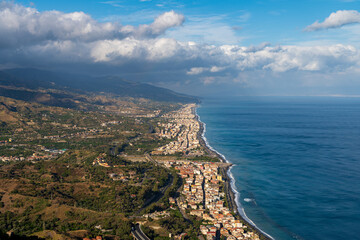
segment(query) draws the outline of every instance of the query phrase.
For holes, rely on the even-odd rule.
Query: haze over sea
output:
[[[240,202],[249,218],[260,228],[276,239],[304,239],[308,240],[325,239],[360,239],[360,102],[360,98],[298,97],[238,97],[225,99],[204,99],[198,111],[202,121],[206,123],[206,137],[209,144],[235,165],[231,171],[236,181],[236,186],[240,194]]]

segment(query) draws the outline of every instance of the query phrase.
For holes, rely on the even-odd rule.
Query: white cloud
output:
[[[198,43],[169,37],[163,34],[167,29],[181,25],[184,21],[184,16],[171,11],[161,14],[150,24],[137,27],[130,25],[125,26],[115,23],[99,23],[83,12],[65,13],[56,11],[40,12],[35,9],[9,3],[1,3],[0,8],[0,65],[23,64],[34,67],[41,66],[73,65],[90,66],[92,70],[94,66],[99,66],[126,74],[128,72],[134,72],[148,76],[152,72],[166,72],[170,77],[162,81],[171,81],[176,78],[208,85],[214,84],[220,78],[222,82],[238,80],[250,75],[266,77],[268,72],[275,74],[285,74],[289,72],[298,72],[331,75],[331,73],[360,72],[360,51],[352,45],[338,44],[333,44],[313,46],[272,46],[266,43],[256,46],[245,47],[234,43],[227,45],[213,45],[202,42]]]
[[[210,72],[214,73],[223,71],[223,70],[227,68],[225,67],[212,66],[210,69]]]
[[[208,69],[201,67],[194,67],[192,68],[188,71],[187,72],[188,75],[197,75],[202,73],[206,70]]]
[[[31,43],[38,43],[39,41],[54,40],[71,40],[90,41],[107,38],[122,37],[121,29],[120,26],[115,23],[99,23],[94,20],[88,15],[82,12],[65,13],[54,11],[39,12],[33,8],[27,8],[20,5],[3,2],[0,5],[0,34],[1,32],[0,46],[14,46]]]
[[[253,69],[269,69],[275,72],[283,72],[291,70],[310,71],[321,71],[344,70],[353,65],[358,65],[360,60],[359,51],[352,46],[348,46],[339,44],[338,45],[324,46],[312,46],[308,47],[300,46],[284,46],[272,47],[268,46],[254,51],[253,48],[250,52],[248,48],[233,46],[222,46],[224,53],[233,61],[237,63],[237,67],[242,71]]]
[[[226,67],[213,66],[208,68],[204,67],[192,67],[188,72],[187,70],[187,75],[197,75],[202,73],[207,72],[215,73],[220,72],[226,69]]]
[[[149,25],[144,24],[138,27],[130,26],[132,25],[123,26],[118,23],[114,23],[110,22],[102,23],[95,20],[89,15],[82,12],[65,13],[57,11],[48,11],[40,12],[33,8],[29,7],[25,7],[21,5],[8,2],[0,2],[0,47],[7,47],[12,46],[16,47],[29,44],[37,44],[43,41],[64,41],[68,40],[88,42],[113,39],[122,39],[130,36],[143,38],[156,37],[164,33],[167,29],[181,25],[184,21],[184,16],[173,11],[166,12],[155,18],[154,22]]]
[[[243,47],[236,45],[226,45],[220,46],[197,44],[190,42],[180,42],[170,38],[138,39],[130,37],[120,40],[100,40],[93,42],[53,41],[23,49],[20,53],[32,56],[33,60],[39,57],[62,61],[72,60],[90,64],[97,63],[107,64],[111,66],[120,66],[128,62],[136,61],[136,68],[150,64],[166,70],[170,65],[179,66],[178,70],[183,69],[188,76],[200,75],[205,76],[235,75],[239,72],[245,72],[262,70],[280,73],[291,71],[322,72],[324,73],[339,72],[360,68],[360,53],[358,49],[350,45],[310,46],[269,46],[255,50],[251,47]],[[6,54],[1,58],[6,60]]]
[[[307,31],[315,31],[324,29],[335,28],[339,28],[345,25],[356,23],[360,23],[360,14],[358,11],[354,10],[339,10],[339,11],[331,13],[329,17],[326,18],[323,22],[319,22],[317,21],[312,24],[308,26],[303,30]]]
[[[178,26],[182,25],[185,20],[185,18],[183,15],[175,13],[174,11],[170,11],[162,14],[156,18],[155,19],[153,23],[149,25],[141,25],[139,28],[139,34],[142,35],[149,36],[147,35],[157,36],[163,34],[167,29]]]
[[[161,60],[166,59],[176,58],[180,56],[181,52],[184,48],[178,42],[173,39],[164,38],[148,39],[143,39],[141,40],[133,38],[127,38],[120,40],[108,40],[98,41],[88,45],[87,47],[90,51],[91,59],[96,62],[104,62],[112,64],[117,64],[125,60],[152,61],[156,62]]]

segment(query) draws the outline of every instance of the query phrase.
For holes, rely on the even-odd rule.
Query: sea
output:
[[[238,207],[252,223],[275,239],[283,240],[292,239],[314,240],[321,239],[331,240],[360,239],[360,98],[330,97],[235,97],[231,98],[204,98],[196,112],[207,126],[204,135],[208,144],[234,165],[230,171],[237,197]]]

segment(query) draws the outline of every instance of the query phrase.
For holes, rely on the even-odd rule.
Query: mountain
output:
[[[95,77],[83,75],[48,71],[33,69],[19,68],[17,69],[11,69],[0,71],[0,85],[8,87],[6,88],[8,89],[0,91],[0,95],[7,94],[7,97],[13,97],[22,93],[19,92],[9,91],[9,87],[25,88],[29,90],[49,89],[53,89],[73,92],[74,93],[83,93],[87,92],[94,93],[110,93],[116,96],[123,97],[144,98],[157,101],[170,102],[179,102],[184,103],[195,102],[199,102],[199,99],[195,97],[175,92],[167,89],[144,83],[128,81],[116,76],[111,76]],[[36,92],[27,91],[24,95],[24,97],[29,96],[25,100],[36,97]]]

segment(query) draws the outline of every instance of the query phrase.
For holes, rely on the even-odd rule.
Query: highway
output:
[[[159,193],[153,196],[145,202],[143,206],[136,212],[136,214],[140,214],[141,210],[142,211],[149,206],[149,205],[158,201],[162,198],[168,188],[172,186],[174,183],[174,178],[170,173],[170,177],[169,182],[166,186],[161,188]]]
[[[155,160],[147,153],[144,154],[144,155],[147,160],[155,164],[155,165],[159,166],[159,163]]]
[[[143,233],[139,224],[136,224],[132,231],[133,236],[138,240],[150,240],[150,238],[149,238]]]
[[[145,202],[143,206],[135,213],[137,215],[147,207],[151,204],[160,200],[168,189],[174,184],[174,178],[172,174],[170,174],[169,179],[169,181],[167,185],[159,189],[160,190],[159,193],[153,196]],[[153,163],[158,166],[162,166],[148,154],[143,155],[145,156],[145,157],[148,161]]]

